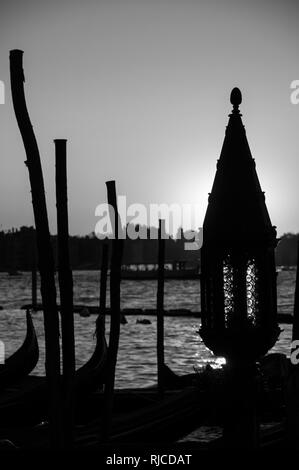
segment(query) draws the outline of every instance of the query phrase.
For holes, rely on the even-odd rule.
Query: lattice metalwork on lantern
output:
[[[223,279],[224,301],[224,313],[225,325],[229,325],[230,321],[234,314],[234,271],[230,254],[223,261]]]
[[[253,258],[247,261],[246,274],[246,285],[247,307],[247,316],[254,326],[258,325],[259,317],[259,298],[258,285],[259,275],[256,260]]]
[[[201,298],[202,324],[200,333],[207,346],[218,355],[256,358],[266,353],[274,344],[279,334],[277,321],[276,274],[274,252],[277,241],[276,236],[276,229],[272,226],[265,202],[265,196],[261,189],[239,110],[239,105],[242,99],[240,90],[234,89],[231,95],[233,110],[230,117],[220,158],[217,164],[217,170],[203,226],[203,245],[201,251]]]
[[[223,260],[223,284],[224,306],[224,319],[225,327],[229,327],[233,325],[234,320],[239,317],[238,312],[234,312],[238,307],[236,304],[236,295],[235,291],[236,287],[236,277],[242,275],[243,271],[244,280],[246,287],[246,310],[245,317],[247,318],[248,322],[255,326],[259,321],[259,311],[260,313],[259,304],[259,272],[257,263],[255,258],[253,257],[247,260],[243,270],[239,268],[235,268],[232,257],[231,255],[227,255]]]

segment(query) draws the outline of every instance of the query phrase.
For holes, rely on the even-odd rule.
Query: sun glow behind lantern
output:
[[[196,367],[197,366],[194,366],[194,370],[199,373],[204,371],[206,368],[208,366],[214,370],[218,370],[223,368],[226,364],[227,362],[225,358],[220,356],[218,357],[213,357],[213,359],[204,359],[204,361],[201,357],[201,365]],[[213,354],[212,351],[211,354]]]

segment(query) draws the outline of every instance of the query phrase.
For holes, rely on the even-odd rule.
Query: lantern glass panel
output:
[[[230,320],[234,313],[234,295],[233,291],[234,287],[234,276],[233,267],[230,255],[226,255],[228,256],[223,260],[223,281],[224,303],[225,326],[228,326]]]
[[[258,270],[257,265],[255,259],[251,259],[247,261],[246,278],[246,285],[247,307],[247,317],[254,326],[256,326],[258,322],[259,303],[258,286]]]
[[[257,264],[255,258],[249,259],[243,263],[244,268],[240,269],[240,265],[234,266],[232,259],[232,257],[229,253],[223,260],[223,283],[224,305],[224,323],[226,328],[229,328],[242,312],[236,311],[236,297],[235,299],[237,277],[240,276],[240,271],[244,280],[244,284],[246,287],[246,317],[248,322],[253,326],[257,326],[258,322],[259,304],[259,298],[258,285],[259,277]]]

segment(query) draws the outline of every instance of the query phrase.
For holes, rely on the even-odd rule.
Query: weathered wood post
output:
[[[31,283],[32,303],[32,307],[33,311],[37,311],[37,266],[36,253],[35,238],[32,242],[32,260],[31,279]]]
[[[105,403],[104,408],[104,438],[108,441],[111,431],[113,404],[113,400],[115,377],[120,330],[120,294],[121,272],[121,264],[123,249],[123,240],[119,236],[121,230],[121,221],[118,213],[117,200],[115,185],[115,181],[106,181],[110,217],[113,233],[111,262],[110,275],[110,302],[111,310],[109,343],[107,359],[107,367],[106,382],[104,390],[104,399]]]
[[[164,391],[163,376],[164,356],[164,274],[165,252],[165,241],[164,237],[165,233],[165,222],[166,221],[159,219],[158,242],[158,278],[157,301],[157,355],[158,389],[159,397],[163,397]]]
[[[101,325],[103,333],[105,333],[106,307],[106,299],[107,285],[108,263],[108,254],[109,248],[107,243],[103,243],[102,250],[101,270],[100,279],[100,295],[99,312],[99,316],[98,318],[101,323]]]
[[[56,192],[57,222],[58,260],[58,275],[60,292],[62,343],[62,350],[63,356],[62,360],[63,368],[62,393],[64,435],[66,447],[72,447],[74,439],[74,428],[73,424],[74,416],[74,390],[75,358],[74,320],[73,307],[73,279],[70,265],[69,246],[68,210],[67,185],[66,140],[58,138],[55,142]]]
[[[297,259],[296,280],[295,286],[294,307],[293,326],[292,331],[292,340],[294,341],[299,340],[299,239],[298,237],[297,246]]]
[[[285,393],[286,397],[287,424],[288,438],[291,446],[295,449],[297,449],[299,436],[299,365],[298,358],[299,336],[299,238],[297,244],[297,259],[296,278],[295,285],[294,304],[291,351],[290,364]]]
[[[38,263],[41,281],[41,293],[44,316],[46,359],[45,365],[48,389],[50,433],[52,446],[56,448],[61,448],[63,444],[62,434],[61,417],[60,372],[59,320],[56,299],[56,292],[54,272],[54,260],[50,236],[42,170],[39,152],[37,143],[27,109],[24,91],[24,77],[22,61],[24,52],[20,50],[11,50],[10,55],[10,71],[12,98],[15,114],[23,141],[27,158],[25,163],[28,169],[32,196],[32,201],[36,230],[38,257]]]

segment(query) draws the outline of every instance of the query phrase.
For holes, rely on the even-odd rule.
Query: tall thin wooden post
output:
[[[157,301],[157,358],[158,380],[158,394],[162,397],[164,393],[163,378],[164,354],[164,274],[165,252],[165,240],[163,236],[165,233],[165,224],[164,220],[159,219],[158,244],[158,278]]]
[[[104,408],[105,412],[104,419],[104,439],[108,441],[111,431],[113,404],[113,400],[115,377],[120,330],[120,294],[121,272],[121,264],[123,249],[123,240],[119,238],[120,218],[118,213],[115,181],[106,181],[109,208],[110,210],[110,218],[113,229],[112,254],[111,258],[110,281],[110,302],[111,310],[109,343],[107,359],[107,369],[106,382],[104,392],[104,399],[105,403]]]
[[[101,322],[101,326],[104,333],[105,333],[105,329],[106,301],[107,283],[108,263],[108,245],[107,243],[103,243],[102,250],[101,270],[100,279],[100,293],[99,316],[99,321]]]
[[[33,311],[37,311],[37,274],[36,249],[35,244],[33,241],[32,248],[32,262],[31,279],[32,303],[32,307]]]
[[[67,193],[67,174],[66,151],[66,140],[62,139],[55,140],[56,185],[57,228],[58,254],[58,273],[60,294],[62,342],[63,364],[62,399],[63,397],[63,421],[65,444],[66,447],[72,447],[74,438],[73,414],[74,410],[74,395],[75,353],[74,325],[73,302],[73,279],[70,265],[69,246],[68,210]]]
[[[59,333],[59,320],[56,299],[56,292],[54,272],[54,260],[50,236],[42,170],[39,152],[37,143],[27,109],[24,90],[23,55],[23,50],[11,50],[10,55],[10,71],[12,98],[15,114],[23,141],[27,158],[26,163],[29,173],[37,240],[38,260],[41,282],[41,295],[43,304],[46,358],[45,364],[49,395],[49,414],[51,445],[55,448],[61,448],[63,444],[61,420],[60,379],[60,356]]]
[[[285,394],[286,392],[286,400],[287,422],[288,436],[290,447],[297,449],[299,437],[299,364],[297,363],[298,357],[298,345],[297,343],[299,339],[299,239],[298,237],[297,246],[297,263],[295,287],[294,302],[293,320],[292,337],[291,358]],[[295,355],[296,362],[293,361]]]
[[[298,237],[297,244],[297,262],[296,279],[295,286],[294,307],[293,324],[292,335],[292,341],[299,340],[299,239]]]

